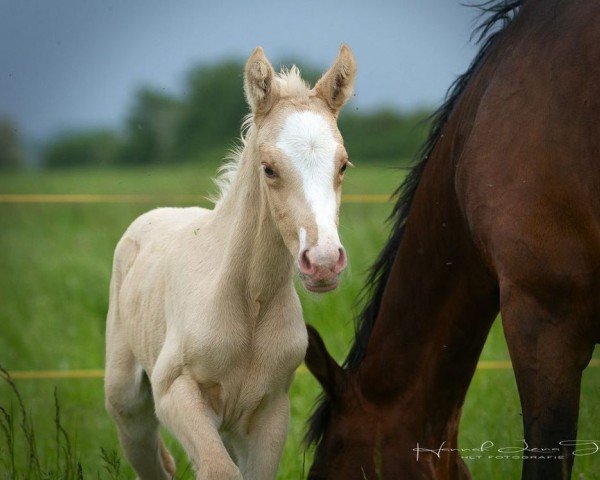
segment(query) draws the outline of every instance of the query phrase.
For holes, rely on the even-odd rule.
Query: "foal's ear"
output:
[[[323,341],[317,330],[313,326],[306,324],[308,335],[308,346],[305,358],[305,363],[309,370],[319,382],[327,395],[331,398],[336,398],[340,392],[343,381],[344,371],[329,354]]]
[[[253,52],[246,63],[244,73],[244,89],[247,101],[253,113],[256,114],[266,113],[272,106],[278,90],[274,71],[270,63],[266,57],[263,48],[258,46]]]
[[[350,49],[346,44],[342,44],[337,59],[333,65],[316,84],[315,89],[316,93],[327,102],[330,108],[336,115],[343,106],[353,94],[354,84],[357,68],[355,59]]]

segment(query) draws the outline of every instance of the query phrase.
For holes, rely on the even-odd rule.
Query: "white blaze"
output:
[[[299,250],[298,255],[302,254],[302,253],[306,247],[306,237],[307,233],[305,228],[301,227],[299,230]]]
[[[318,230],[318,244],[322,245],[331,242],[337,246],[339,242],[335,219],[337,206],[336,198],[333,185],[336,168],[335,161],[335,155],[338,145],[332,133],[330,125],[322,116],[310,111],[303,111],[290,114],[286,119],[276,145],[290,160],[292,164],[301,176],[304,194],[314,214]]]

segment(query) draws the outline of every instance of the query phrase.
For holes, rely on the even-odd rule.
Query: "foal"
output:
[[[243,479],[266,480],[275,478],[287,431],[289,411],[288,393],[293,374],[305,355],[307,337],[301,307],[293,282],[294,264],[298,267],[303,284],[309,291],[322,292],[334,289],[347,260],[337,232],[341,186],[348,160],[335,119],[352,92],[357,65],[349,48],[343,45],[334,64],[311,90],[301,78],[296,67],[276,75],[260,46],[251,55],[244,70],[244,89],[251,111],[242,147],[221,178],[221,197],[212,211],[200,208],[156,209],[134,220],[116,247],[111,284],[106,343],[106,407],[116,424],[122,446],[139,479],[170,479],[175,473],[174,462],[158,435],[159,422],[169,429],[184,447],[196,468],[198,479]]]

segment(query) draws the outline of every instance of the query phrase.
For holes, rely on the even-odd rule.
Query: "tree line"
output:
[[[82,166],[115,166],[174,163],[203,158],[207,152],[221,150],[231,145],[239,135],[241,120],[248,110],[242,91],[242,62],[227,61],[215,64],[197,66],[188,72],[182,93],[178,95],[148,86],[137,89],[122,128],[117,129],[101,128],[66,132],[52,138],[43,145],[40,154],[41,166],[48,168],[64,168]],[[339,125],[351,157],[363,161],[386,159],[405,161],[412,158],[425,137],[427,111],[417,111],[406,114],[390,109],[365,113],[349,108],[340,116]],[[0,167],[17,168],[23,164],[23,152],[17,130],[11,122],[0,120]],[[305,67],[302,71],[305,79],[314,84],[322,72]]]

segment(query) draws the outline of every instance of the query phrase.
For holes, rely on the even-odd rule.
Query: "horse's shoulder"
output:
[[[129,227],[128,232],[146,232],[159,230],[163,228],[169,228],[182,226],[210,214],[211,210],[198,207],[161,207],[149,211],[136,218]]]
[[[138,242],[159,241],[164,237],[173,235],[183,228],[202,220],[202,218],[210,214],[210,210],[197,207],[175,208],[177,207],[164,207],[149,211],[141,215],[133,221],[123,236]]]
[[[115,250],[115,258],[135,258],[143,250],[148,249],[155,250],[172,243],[177,234],[187,228],[196,228],[195,225],[202,224],[204,219],[210,215],[211,210],[195,207],[178,208],[172,207],[164,207],[151,210],[142,214],[131,223],[121,238]]]

